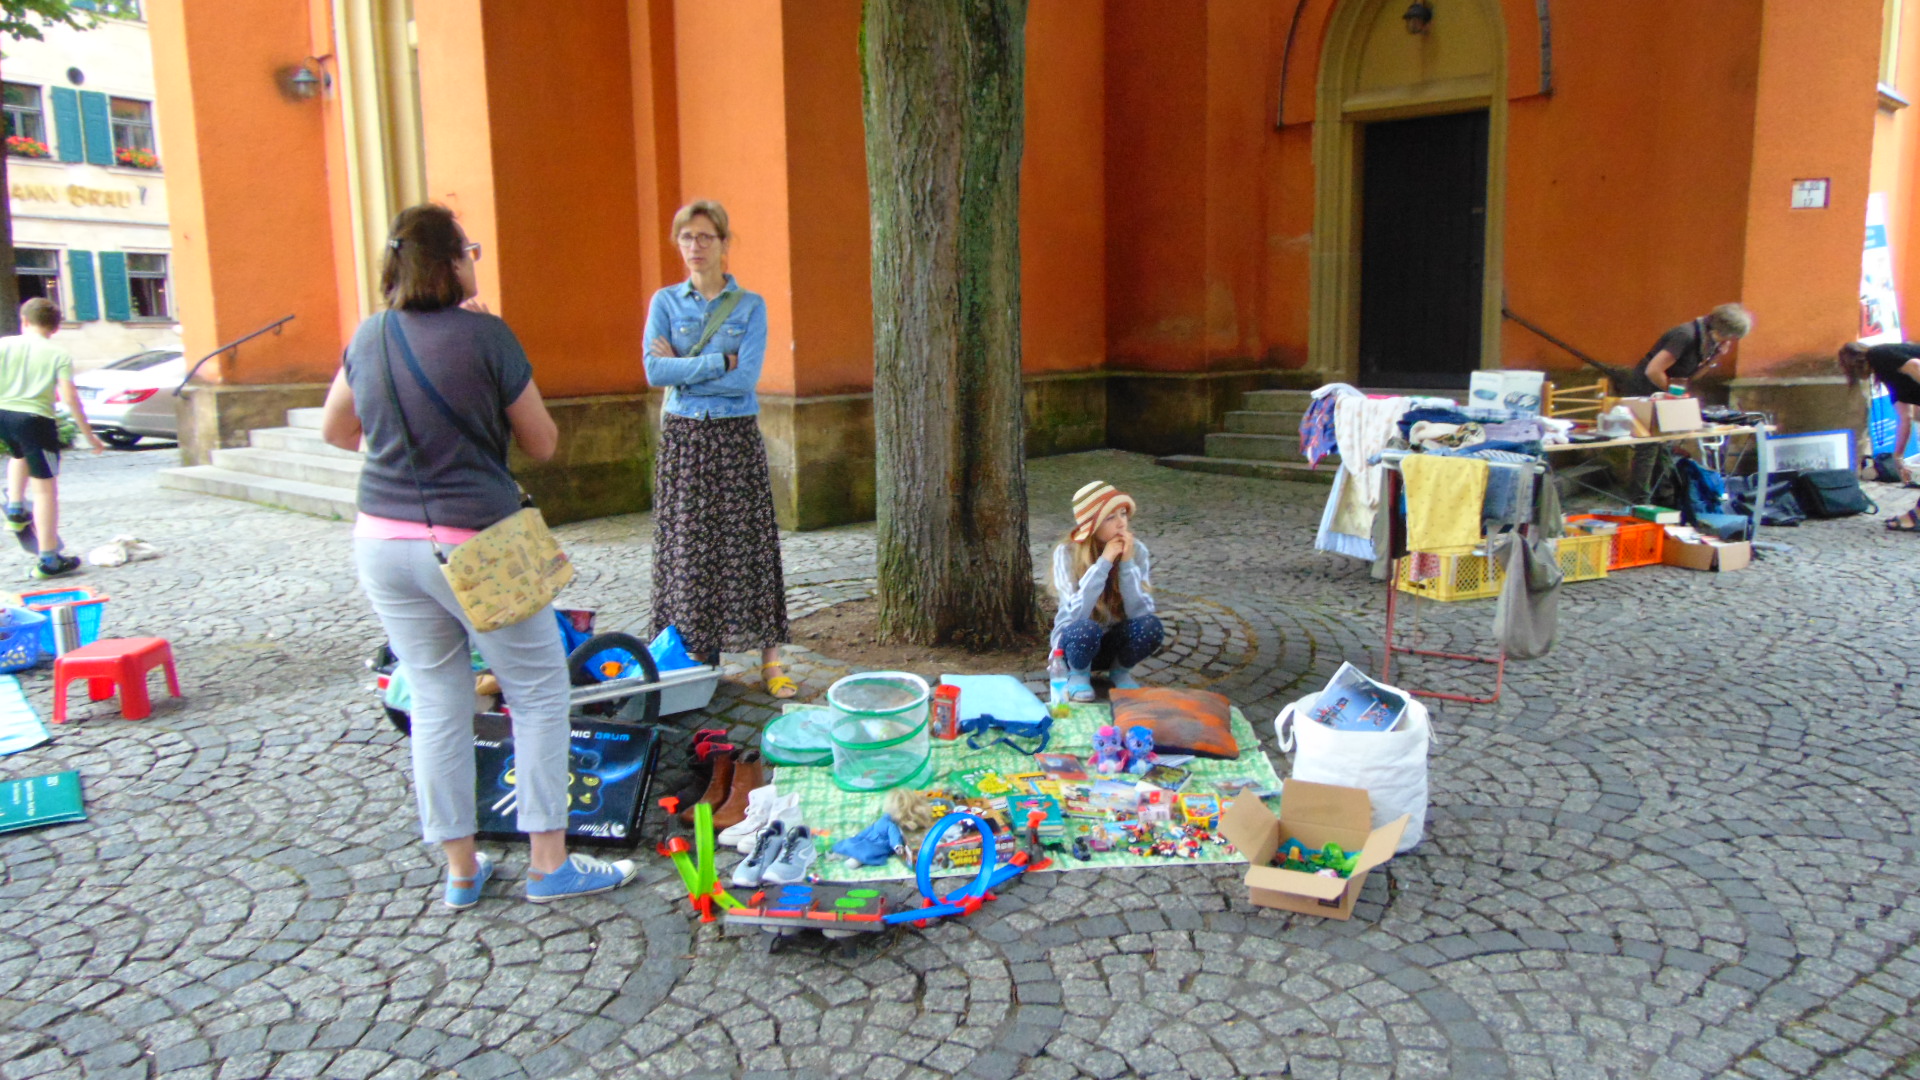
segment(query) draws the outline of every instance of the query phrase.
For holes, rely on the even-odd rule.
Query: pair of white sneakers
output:
[[[733,848],[743,855],[751,855],[761,833],[776,820],[785,822],[788,828],[800,823],[799,795],[781,795],[772,783],[749,791],[746,817],[738,823],[722,830],[717,837],[719,843]]]

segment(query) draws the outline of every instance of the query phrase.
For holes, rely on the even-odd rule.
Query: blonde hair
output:
[[[697,216],[706,216],[712,222],[720,240],[724,242],[730,239],[730,232],[727,212],[718,201],[702,199],[691,202],[680,208],[673,217],[670,229],[670,237],[677,240],[680,232]]]
[[[1729,303],[1717,306],[1706,317],[1707,326],[1718,339],[1740,339],[1752,331],[1752,315],[1739,303]]]

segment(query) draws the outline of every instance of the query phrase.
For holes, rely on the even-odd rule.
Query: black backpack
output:
[[[1809,518],[1834,518],[1878,511],[1878,507],[1861,489],[1858,476],[1849,469],[1825,469],[1800,472],[1793,480],[1793,491],[1802,509]]]

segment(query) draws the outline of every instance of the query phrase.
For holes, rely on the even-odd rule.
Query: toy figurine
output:
[[[1154,740],[1152,730],[1142,725],[1134,725],[1127,730],[1124,743],[1125,765],[1126,770],[1135,775],[1145,775],[1159,760],[1154,751]]]
[[[832,853],[846,858],[849,866],[880,866],[896,855],[906,862],[908,853],[901,829],[892,817],[883,814],[871,826],[854,836],[841,840],[833,846]]]
[[[1090,764],[1097,773],[1114,774],[1126,771],[1127,758],[1118,729],[1111,725],[1103,725],[1093,734]]]

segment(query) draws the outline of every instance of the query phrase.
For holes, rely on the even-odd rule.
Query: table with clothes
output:
[[[1540,460],[1543,447],[1565,442],[1571,425],[1565,421],[1513,414],[1503,409],[1463,408],[1450,399],[1402,396],[1370,397],[1343,383],[1319,388],[1301,424],[1302,448],[1313,466],[1336,449],[1340,456],[1340,470],[1330,491],[1315,544],[1317,549],[1374,562],[1374,577],[1385,578],[1389,560],[1412,553],[1435,555],[1471,550],[1487,535],[1532,521],[1549,537],[1562,535],[1559,500],[1552,482],[1537,482],[1539,469],[1491,468],[1490,463],[1531,464]],[[1405,495],[1391,513],[1382,513],[1386,468],[1381,455],[1390,450],[1416,450],[1401,460]],[[1411,570],[1415,575],[1438,573],[1438,558],[1419,560]]]

